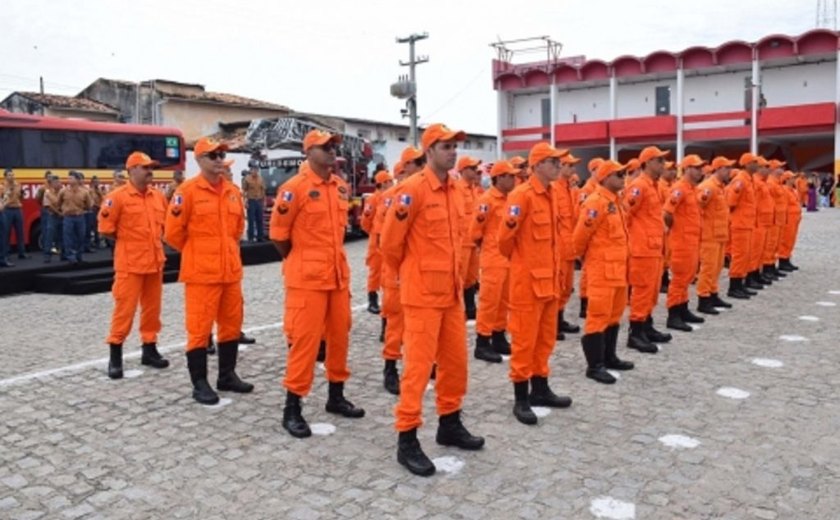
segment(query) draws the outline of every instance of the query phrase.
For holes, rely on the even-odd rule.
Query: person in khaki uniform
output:
[[[246,199],[247,209],[247,237],[249,242],[261,242],[265,240],[263,220],[264,220],[264,202],[266,193],[264,184],[258,168],[254,166],[250,168],[248,175],[244,176],[242,180],[242,190]]]
[[[22,189],[19,183],[15,181],[14,173],[11,169],[7,169],[4,174],[4,183],[5,187],[3,196],[5,199],[5,208],[4,212],[6,224],[5,228],[4,237],[6,244],[11,244],[11,239],[12,231],[14,231],[16,239],[18,254],[18,258],[23,259],[29,258],[25,251],[25,240],[23,226],[22,197]]]
[[[69,175],[69,183],[60,191],[58,199],[58,209],[63,219],[63,253],[72,264],[80,264],[83,260],[85,224],[85,214],[92,205],[89,191],[82,186],[82,175],[76,171],[71,171]]]
[[[42,212],[43,254],[45,263],[50,263],[52,259],[53,247],[59,226],[60,216],[58,209],[58,196],[61,189],[61,184],[59,180],[56,176],[50,175],[45,182],[45,188],[42,200]]]

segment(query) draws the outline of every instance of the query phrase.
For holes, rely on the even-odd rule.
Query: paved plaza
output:
[[[245,268],[245,329],[259,341],[242,352],[238,372],[257,389],[250,395],[222,394],[222,404],[208,408],[193,402],[183,354],[183,287],[179,284],[165,285],[161,345],[173,366],[160,372],[140,365],[137,333],[126,342],[126,379],[112,382],[105,374],[111,295],[67,296],[28,294],[0,298],[0,518],[17,520],[43,518],[169,519],[360,518],[837,519],[840,515],[840,350],[836,339],[840,314],[840,209],[805,215],[794,260],[801,270],[689,333],[680,333],[655,356],[625,350],[626,320],[623,324],[619,354],[637,364],[612,387],[586,380],[578,334],[556,345],[551,386],[575,399],[571,409],[547,411],[535,428],[519,424],[512,416],[513,395],[506,364],[492,365],[470,358],[470,382],[464,412],[466,427],[488,439],[482,452],[465,452],[436,445],[433,390],[428,393],[421,442],[440,470],[431,478],[414,477],[397,464],[392,412],[396,400],[382,388],[378,317],[366,313],[364,240],[347,244],[353,275],[353,322],[347,397],[368,411],[364,420],[350,420],[325,413],[326,384],[320,367],[312,394],[305,400],[304,414],[317,434],[306,440],[293,439],[280,427],[284,394],[280,384],[286,349],[281,332],[283,292],[278,263]],[[664,329],[664,296],[656,312],[657,323]],[[575,294],[568,315],[578,315]],[[211,358],[211,383],[215,383],[215,358]],[[470,351],[474,340],[473,323],[469,323]]]

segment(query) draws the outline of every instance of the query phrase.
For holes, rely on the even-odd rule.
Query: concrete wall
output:
[[[535,127],[542,126],[542,99],[549,99],[549,92],[547,88],[544,92],[522,94],[512,93],[514,109],[513,118],[513,128]]]
[[[652,81],[628,84],[619,84],[617,90],[617,118],[653,117],[660,114],[656,114],[656,87],[665,86],[671,86],[670,101],[670,114],[676,114],[676,79]]]
[[[685,79],[684,86],[685,114],[688,115],[721,112],[741,111],[745,109],[745,78],[751,77],[751,70],[730,73],[688,77]]]
[[[609,86],[598,86],[589,88],[564,91],[558,92],[557,101],[556,124],[608,120],[610,115],[609,104]]]
[[[275,118],[286,114],[278,111],[204,103],[188,102],[173,99],[165,101],[159,108],[161,117],[160,125],[175,127],[182,131],[187,142],[191,142],[203,136],[219,132],[219,122],[227,123],[245,121],[262,118]]]
[[[761,79],[762,91],[767,102],[767,107],[774,107],[823,102],[831,102],[835,101],[836,77],[836,61],[827,63],[805,64],[775,68],[764,68],[761,72]]]

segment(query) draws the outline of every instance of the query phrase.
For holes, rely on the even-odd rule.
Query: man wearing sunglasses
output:
[[[160,369],[168,367],[170,363],[161,356],[157,349],[156,343],[161,327],[160,315],[165,257],[162,243],[166,206],[166,201],[163,194],[151,186],[154,168],[160,164],[141,152],[132,152],[125,161],[130,181],[122,187],[110,192],[102,204],[98,216],[98,231],[101,236],[114,241],[114,263],[115,279],[112,291],[114,302],[110,333],[106,341],[110,347],[110,358],[107,375],[112,379],[123,378],[123,344],[131,329],[138,303],[141,307],[140,324],[140,335],[142,343],[142,364]]]
[[[439,423],[436,439],[438,444],[476,451],[484,446],[484,438],[471,435],[461,422],[461,407],[467,387],[468,373],[462,280],[460,270],[462,241],[460,220],[464,218],[463,200],[449,172],[456,165],[457,143],[466,139],[465,132],[451,130],[443,124],[433,124],[426,128],[421,139],[427,162],[423,170],[402,183],[398,197],[386,213],[381,239],[383,258],[399,276],[401,301],[405,320],[404,345],[404,372],[401,380],[399,401],[395,410],[398,441],[397,460],[412,473],[423,476],[434,475],[435,466],[423,451],[417,438],[417,430],[422,423],[423,396],[431,374],[433,363],[437,365],[436,400]]]
[[[561,275],[562,268],[563,246],[558,228],[558,211],[552,185],[560,176],[560,160],[568,151],[555,149],[545,141],[533,146],[529,154],[529,164],[533,172],[528,181],[515,188],[507,197],[503,219],[499,226],[499,251],[510,260],[510,311],[509,326],[512,337],[509,377],[513,384],[515,401],[512,414],[523,424],[532,425],[537,424],[537,418],[530,406],[542,406],[564,408],[571,405],[571,398],[554,394],[548,383],[550,357],[556,342],[558,305],[563,283]]]
[[[630,333],[627,346],[644,353],[655,353],[659,350],[655,343],[664,343],[671,340],[671,335],[660,332],[653,327],[652,313],[657,303],[662,274],[664,249],[664,227],[662,203],[657,187],[657,182],[664,170],[665,158],[669,153],[654,146],[650,146],[643,149],[638,159],[642,168],[642,173],[627,186],[624,195],[624,202],[629,214],[628,230],[630,239],[629,283],[631,288],[630,301]]]
[[[355,406],[344,397],[344,386],[350,375],[347,363],[351,323],[349,282],[350,272],[344,245],[350,195],[347,183],[333,173],[336,160],[336,149],[342,136],[319,130],[312,130],[303,139],[303,150],[307,160],[300,165],[300,171],[279,188],[276,206],[271,215],[270,236],[283,260],[282,267],[285,290],[284,332],[290,345],[283,384],[287,390],[282,425],[295,438],[311,437],[311,429],[302,415],[301,399],[310,393],[313,381],[315,365],[321,340],[326,339],[325,367],[328,384],[328,398],[325,408],[327,412],[350,418],[362,418],[366,410]]]
[[[226,145],[206,137],[198,140],[194,148],[194,154],[200,169],[200,174],[184,182],[176,191],[168,208],[165,227],[165,241],[181,253],[179,280],[184,283],[187,338],[186,350],[187,364],[193,386],[193,399],[202,404],[211,405],[219,402],[219,397],[207,381],[207,346],[213,324],[217,324],[219,371],[217,381],[218,390],[249,394],[254,386],[242,381],[235,371],[238,355],[239,339],[243,316],[241,279],[243,272],[239,247],[239,242],[244,230],[244,210],[240,190],[225,178]]]
[[[399,273],[383,260],[381,279],[383,290],[381,313],[385,329],[382,356],[385,365],[383,371],[383,386],[391,394],[400,395],[400,383],[397,363],[402,357],[401,352],[402,340],[405,327],[403,308],[400,299]],[[425,167],[425,156],[422,150],[409,146],[402,151],[400,159],[394,168],[397,183],[382,193],[382,203],[378,205],[373,225],[377,248],[382,255],[381,236],[386,214],[398,198],[404,181]]]

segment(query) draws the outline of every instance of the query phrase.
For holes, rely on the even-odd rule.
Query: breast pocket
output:
[[[429,238],[435,239],[449,237],[450,232],[446,209],[440,208],[431,208],[426,211],[424,215],[426,223],[426,230],[425,235]]]
[[[533,223],[532,232],[533,239],[538,242],[550,240],[552,232],[551,219],[547,213],[535,213],[532,218]]]
[[[342,228],[346,228],[348,221],[350,204],[348,200],[339,199],[337,204],[338,212],[338,219],[339,223]]]

